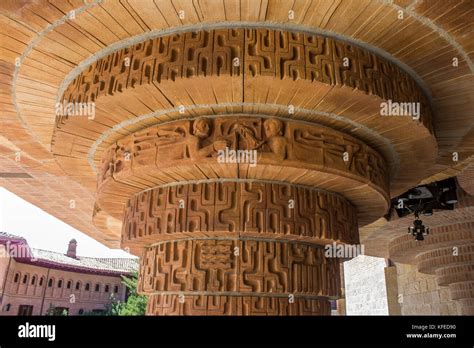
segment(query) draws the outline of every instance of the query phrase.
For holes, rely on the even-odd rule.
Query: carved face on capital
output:
[[[282,121],[281,121],[277,119],[268,119],[264,121],[264,126],[265,134],[268,138],[281,135],[282,133],[283,125]]]
[[[211,127],[210,122],[210,120],[205,118],[199,118],[193,122],[193,134],[196,136],[201,139],[207,138],[209,136]]]

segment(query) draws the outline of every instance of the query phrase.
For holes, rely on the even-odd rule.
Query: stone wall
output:
[[[435,276],[418,272],[416,266],[396,263],[399,298],[398,300],[401,305],[401,315],[457,315],[459,314],[456,302],[451,300],[448,287],[438,287]]]
[[[387,297],[387,290],[385,278],[385,271],[386,263],[385,259],[362,255],[344,263],[345,296],[346,300],[346,315],[388,315],[389,311]]]

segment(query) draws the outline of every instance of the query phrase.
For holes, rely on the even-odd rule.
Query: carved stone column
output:
[[[337,260],[325,260],[323,248],[295,242],[236,238],[234,239],[203,239],[165,242],[146,248],[145,255],[142,263],[141,284],[140,290],[149,295],[148,314],[175,315],[329,315],[330,305],[327,299],[336,297],[340,294],[337,278]]]
[[[93,120],[65,115],[58,116],[51,146],[59,164],[98,195],[92,221],[105,239],[115,242],[121,236],[122,246],[143,257],[140,275],[140,290],[150,296],[149,314],[329,314],[328,300],[339,295],[337,260],[324,258],[323,246],[333,243],[358,243],[357,225],[366,225],[386,214],[390,200],[389,189],[395,194],[414,186],[437,158],[429,101],[410,74],[386,59],[361,47],[323,35],[267,28],[223,27],[155,34],[95,58],[65,87],[61,102],[94,102],[96,115]],[[381,117],[381,106],[393,102],[417,102],[420,109],[419,117]],[[232,161],[233,154],[244,161]]]
[[[148,314],[223,315],[330,315],[329,299],[337,299],[340,295],[339,259],[325,257],[324,242],[332,241],[357,244],[358,238],[355,210],[345,199],[336,195],[294,185],[274,184],[256,181],[252,182],[216,182],[160,187],[139,193],[132,198],[126,210],[122,244],[132,246],[145,245],[140,269],[139,290],[150,296]]]
[[[122,199],[115,194],[112,201],[109,192],[120,191],[123,183],[138,183],[126,202],[122,232],[122,246],[135,250],[143,249],[138,290],[150,297],[147,313],[165,315],[326,315],[330,314],[329,299],[340,298],[339,258],[325,256],[325,245],[335,243],[358,244],[357,216],[355,207],[347,197],[360,207],[359,214],[372,214],[368,208],[374,200],[384,202],[385,175],[382,158],[368,146],[345,134],[326,128],[294,121],[283,121],[277,118],[246,116],[241,115],[176,121],[152,127],[129,136],[112,145],[104,157],[98,188],[100,205],[111,211]],[[178,170],[183,174],[183,180],[140,190],[138,184],[154,178],[165,178],[167,174]],[[329,186],[346,191],[344,195],[328,191]],[[369,203],[359,195],[362,191],[373,200]],[[203,173],[216,178],[200,179],[198,175]]]

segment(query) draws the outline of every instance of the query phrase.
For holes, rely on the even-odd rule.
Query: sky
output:
[[[66,253],[69,241],[73,238],[77,240],[77,256],[102,257],[131,257],[133,256],[120,249],[111,249],[100,243],[83,233],[17,196],[4,188],[0,186],[0,231],[23,237],[26,239],[30,247],[63,253]]]

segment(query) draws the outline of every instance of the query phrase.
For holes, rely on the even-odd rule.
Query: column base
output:
[[[147,315],[190,315],[195,316],[203,315],[207,316],[222,315],[251,316],[279,316],[283,315],[290,316],[314,316],[331,315],[331,310],[330,301],[323,299],[294,298],[290,301],[289,297],[271,297],[236,295],[229,296],[217,295],[192,295],[178,294],[168,295],[160,294],[158,295],[150,295],[147,310]]]

